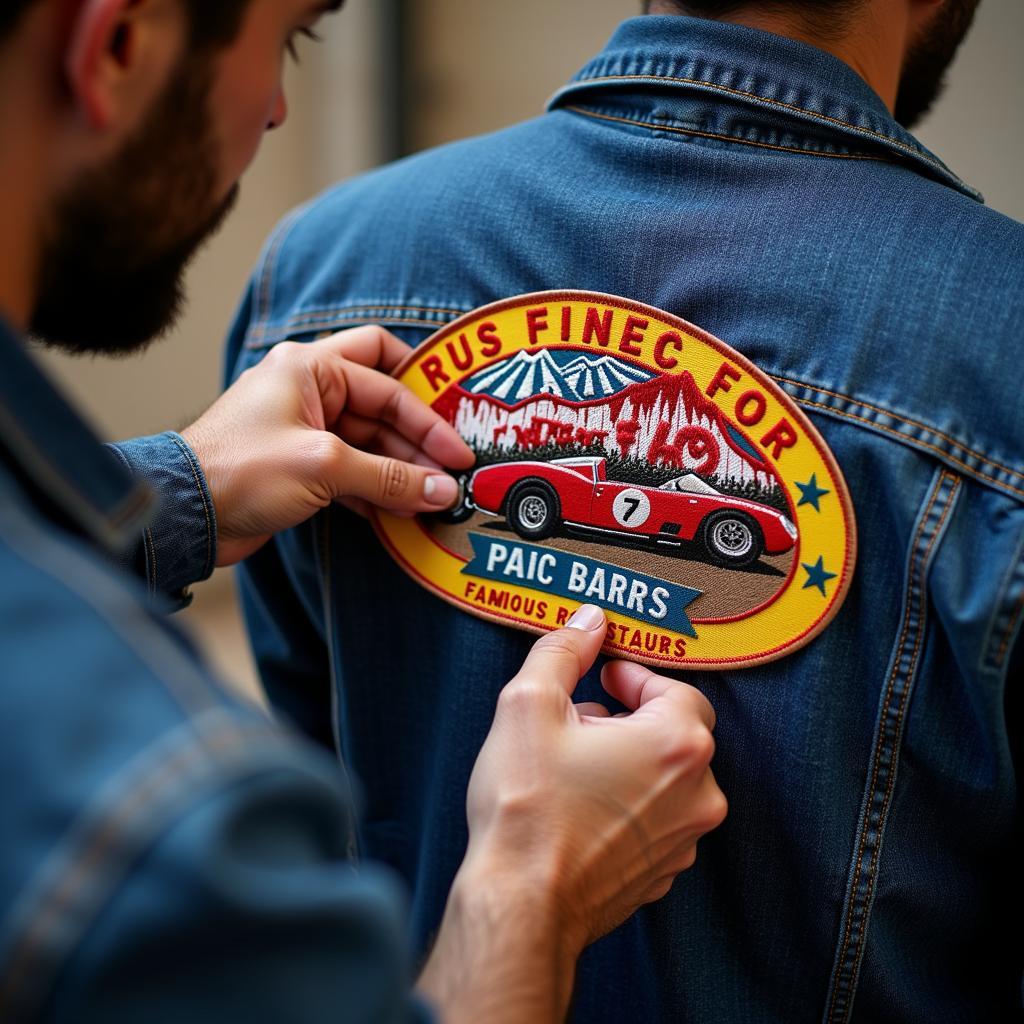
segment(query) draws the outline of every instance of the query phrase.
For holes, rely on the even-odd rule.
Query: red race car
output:
[[[798,529],[785,515],[762,503],[726,496],[692,473],[680,475],[657,488],[607,480],[605,458],[591,457],[539,461],[520,461],[494,464],[475,471],[466,483],[462,503],[449,513],[448,519],[461,522],[475,511],[504,516],[519,536],[529,540],[547,539],[562,527],[600,533],[609,538],[680,548],[684,542],[698,541],[715,562],[739,568],[753,563],[763,554],[781,554],[794,548]]]

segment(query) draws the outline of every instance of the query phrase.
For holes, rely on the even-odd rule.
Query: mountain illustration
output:
[[[461,383],[461,387],[470,394],[490,397],[510,406],[543,395],[549,395],[570,402],[585,402],[612,396],[633,384],[653,379],[653,374],[611,356],[555,352],[543,349],[535,352],[522,350],[513,357],[479,372]]]
[[[553,456],[576,445],[591,454],[600,447],[612,458],[645,460],[653,467],[668,466],[742,486],[750,484],[766,489],[778,482],[760,452],[701,390],[690,372],[656,375],[613,357],[556,349],[554,360],[541,360],[550,351],[525,352],[480,372],[440,396],[432,405],[478,454],[487,452],[490,462],[538,450]],[[595,390],[613,389],[609,395],[580,395],[592,380]],[[615,371],[637,378],[623,386]],[[550,390],[531,393],[532,388],[546,385]]]
[[[582,400],[610,396],[637,382],[650,380],[654,375],[621,360],[608,356],[595,358],[582,355],[561,369],[565,379],[570,384]]]

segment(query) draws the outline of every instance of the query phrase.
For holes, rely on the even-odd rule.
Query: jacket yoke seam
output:
[[[794,396],[799,404],[864,424],[871,429],[883,432],[912,447],[923,448],[937,455],[944,461],[950,462],[969,476],[980,480],[987,484],[1010,492],[1016,497],[1024,497],[1024,490],[970,465],[942,448],[921,439],[914,438],[865,416],[806,398]],[[958,443],[957,446],[979,460],[985,462],[990,461]],[[931,429],[917,424],[912,424],[926,430]],[[853,404],[858,404],[854,399],[847,399]],[[884,412],[888,417],[894,414]]]
[[[817,391],[822,394],[861,406],[866,409],[883,414],[916,429],[929,432],[952,446],[962,448],[965,452],[983,462],[1014,476],[1024,476],[1022,470],[1009,466],[973,450],[945,432],[895,412],[887,408],[822,387],[779,375],[771,375],[778,382]]]
[[[663,131],[676,134],[731,142],[763,149],[824,158],[884,162],[884,158],[866,154],[855,154],[832,152],[824,152],[806,148],[786,146],[749,139],[723,133],[710,132],[670,125],[663,122],[653,122],[596,112],[583,107],[567,105],[564,110],[596,119],[641,127],[656,131]]]

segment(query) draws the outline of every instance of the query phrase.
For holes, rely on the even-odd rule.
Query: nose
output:
[[[288,112],[287,102],[283,88],[279,88],[275,97],[268,122],[266,127],[268,131],[273,130],[279,127],[286,121]]]

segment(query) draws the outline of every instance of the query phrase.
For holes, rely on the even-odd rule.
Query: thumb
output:
[[[360,498],[379,508],[393,511],[416,512],[439,511],[452,506],[459,497],[459,485],[451,476],[438,470],[416,465],[394,458],[367,453],[339,441],[332,472],[335,499],[346,497]]]
[[[514,682],[526,682],[557,685],[568,695],[573,693],[580,679],[593,664],[600,650],[606,634],[606,620],[602,611],[594,605],[583,605],[576,611],[565,628],[545,634],[534,644]]]

